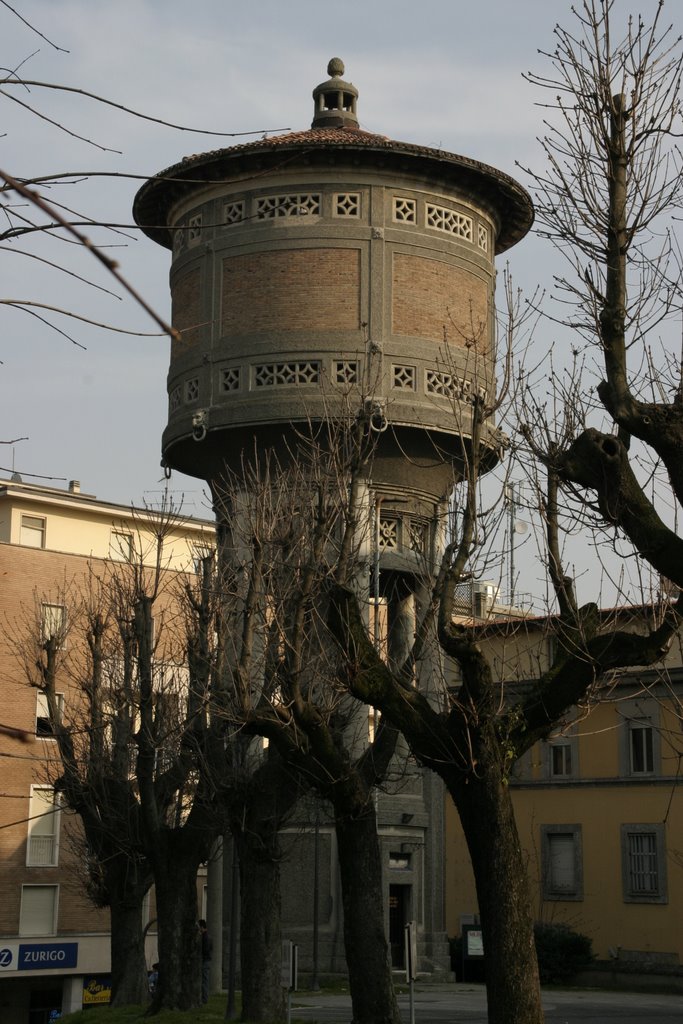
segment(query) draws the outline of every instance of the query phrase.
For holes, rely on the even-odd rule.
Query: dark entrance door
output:
[[[389,885],[389,935],[392,967],[399,969],[405,968],[404,928],[407,923],[411,889],[410,885]]]

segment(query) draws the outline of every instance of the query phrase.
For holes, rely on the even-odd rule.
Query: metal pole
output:
[[[231,1021],[236,1019],[236,973],[239,904],[239,866],[237,844],[233,835],[232,844],[232,869],[230,902],[230,936],[228,970],[228,996],[225,1014],[225,1020]]]
[[[320,824],[319,803],[316,797],[315,804],[314,841],[313,903],[313,926],[312,975],[310,987],[312,991],[319,991],[320,987],[318,975],[319,937],[319,835]]]
[[[513,482],[508,485],[509,505],[509,539],[510,561],[509,569],[510,575],[509,600],[510,607],[514,605],[514,593],[515,589],[514,572],[514,556],[515,534],[515,486]]]

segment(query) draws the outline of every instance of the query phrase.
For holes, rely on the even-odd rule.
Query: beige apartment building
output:
[[[564,922],[592,938],[594,954],[616,970],[673,970],[683,960],[683,779],[680,772],[683,755],[683,641],[679,633],[660,667],[623,671],[603,685],[586,706],[574,710],[547,741],[537,743],[516,767],[510,783],[521,842],[526,854],[535,918],[545,922]],[[481,637],[504,688],[516,689],[548,667],[553,648],[552,619],[527,619],[484,627]],[[456,813],[449,801],[446,814],[446,888],[448,932],[456,936],[478,911],[469,859]],[[619,627],[641,631],[644,618],[656,614],[656,608],[620,610]]]
[[[3,1024],[46,1024],[54,1010],[66,1012],[108,1000],[109,914],[97,908],[86,897],[83,853],[73,841],[79,833],[77,817],[60,807],[52,786],[56,743],[52,736],[44,694],[29,684],[22,660],[22,635],[63,622],[70,601],[90,585],[91,580],[118,562],[155,563],[161,514],[100,501],[82,492],[77,482],[70,482],[68,490],[27,484],[16,478],[0,482],[0,660],[3,690],[0,743],[0,1015]],[[213,541],[213,525],[207,521],[174,517],[172,527],[165,532],[162,554],[163,571],[168,577],[194,571],[197,559]],[[75,683],[65,677],[63,703],[76,699]],[[155,960],[155,935],[148,939],[148,962]]]

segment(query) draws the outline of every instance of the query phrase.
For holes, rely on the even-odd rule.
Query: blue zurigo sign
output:
[[[18,961],[16,966],[18,970],[36,970],[73,968],[77,967],[78,953],[78,943],[56,943],[50,944],[41,943],[37,944],[19,944]]]

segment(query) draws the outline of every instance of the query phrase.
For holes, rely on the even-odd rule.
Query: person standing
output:
[[[207,929],[207,923],[205,919],[200,919],[198,923],[200,932],[201,948],[201,995],[202,1003],[207,1003],[209,996],[210,968],[212,956],[212,941]]]

